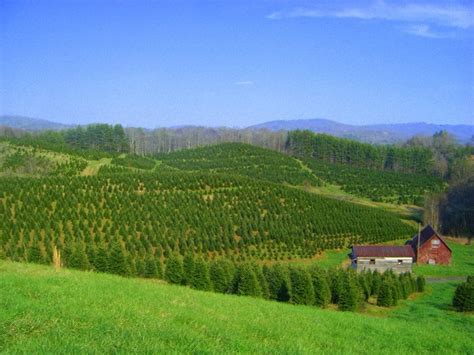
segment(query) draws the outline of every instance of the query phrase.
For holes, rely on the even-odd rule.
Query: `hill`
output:
[[[159,281],[151,281],[69,270],[57,271],[51,267],[0,261],[0,297],[2,308],[0,315],[0,351],[16,353],[61,353],[156,352],[213,353],[367,353],[367,349],[375,353],[403,353],[468,354],[474,347],[474,317],[448,311],[455,283],[439,283],[431,285],[431,293],[412,300],[404,301],[397,309],[373,316],[278,303],[259,299],[202,292],[183,287],[167,285]]]
[[[2,115],[0,118],[0,126],[6,126],[21,129],[33,131],[48,130],[60,130],[70,128],[74,125],[68,125],[60,123],[37,118],[26,117],[24,116],[6,115]]]
[[[247,127],[253,129],[268,129],[274,131],[282,130],[286,131],[297,130],[310,130],[317,133],[325,133],[339,137],[348,138],[371,143],[393,143],[407,140],[415,135],[419,135],[430,136],[437,132],[444,130],[455,136],[461,144],[469,142],[474,134],[474,125],[444,125],[430,124],[422,122],[416,123],[390,124],[356,125],[345,124],[334,121],[323,119],[302,119],[300,120],[283,120],[271,121]]]
[[[226,143],[217,145],[180,151],[168,154],[157,155],[156,158],[168,166],[181,170],[188,171],[202,171],[247,176],[253,178],[279,183],[284,183],[292,185],[297,185],[310,184],[315,186],[320,185],[321,181],[314,176],[309,169],[305,169],[301,162],[290,156],[267,149],[239,143]]]
[[[410,237],[415,231],[413,227],[401,221],[397,215],[378,209],[324,197],[292,188],[243,177],[200,172],[196,173],[172,172],[132,173],[81,177],[3,178],[0,188],[0,214],[3,220],[0,226],[0,248],[6,257],[16,261],[33,260],[48,263],[54,259],[54,248],[61,250],[65,265],[74,265],[79,254],[81,268],[96,268],[102,257],[97,251],[101,248],[109,250],[115,245],[120,245],[131,270],[139,270],[139,266],[149,257],[159,262],[173,254],[192,254],[212,258],[224,257],[236,260],[288,260],[314,257],[323,249],[345,247],[354,243],[367,242],[379,242]]]

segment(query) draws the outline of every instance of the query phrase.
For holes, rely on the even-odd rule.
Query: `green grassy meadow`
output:
[[[143,279],[128,279],[110,275],[68,270],[57,271],[51,267],[0,261],[0,351],[10,353],[93,353],[114,352],[127,353],[160,352],[215,353],[229,352],[260,353],[374,353],[471,353],[474,348],[474,316],[451,312],[449,305],[455,283],[433,284],[428,293],[404,303],[380,317],[271,302],[258,299],[203,292]]]

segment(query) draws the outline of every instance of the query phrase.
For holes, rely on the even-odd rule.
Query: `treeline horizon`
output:
[[[442,130],[431,137],[415,136],[403,143],[397,144],[377,145],[305,130],[285,131],[272,131],[265,129],[245,129],[197,127],[163,128],[148,130],[140,128],[124,128],[120,125],[94,124],[57,131],[30,132],[0,127],[0,137],[13,143],[81,155],[88,158],[96,159],[102,156],[111,156],[124,153],[143,156],[151,156],[183,150],[229,142],[244,143],[269,149],[301,158],[312,158],[333,164],[342,164],[360,168],[407,173],[434,175],[449,179],[462,179],[471,173],[466,167],[466,159],[474,153],[474,146],[458,144],[453,136]]]

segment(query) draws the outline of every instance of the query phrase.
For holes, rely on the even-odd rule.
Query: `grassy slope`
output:
[[[452,284],[436,284],[431,294],[410,302],[385,318],[270,302],[258,299],[201,292],[157,282],[67,270],[56,271],[50,267],[4,262],[0,262],[0,351],[35,353],[42,352],[156,352],[173,350],[179,352],[258,352],[303,353],[325,352],[364,353],[369,349],[374,353],[469,353],[474,347],[474,317],[447,311],[453,288]]]

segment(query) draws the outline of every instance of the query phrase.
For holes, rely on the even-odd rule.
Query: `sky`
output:
[[[0,114],[29,116],[67,123],[103,122],[146,127],[193,125],[242,127],[271,120],[322,118],[353,124],[420,122],[455,124],[474,124],[474,1],[454,1],[275,1],[186,1],[104,0],[20,1],[0,0]]]

